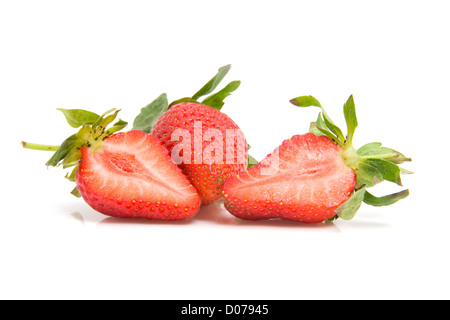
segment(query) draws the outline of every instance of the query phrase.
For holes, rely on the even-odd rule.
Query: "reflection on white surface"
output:
[[[276,219],[253,221],[239,219],[229,213],[224,207],[222,200],[210,205],[201,207],[198,213],[192,218],[180,221],[164,221],[143,219],[121,218],[104,216],[100,214],[100,221],[98,213],[89,208],[82,214],[78,211],[70,214],[74,219],[84,223],[94,223],[98,225],[113,225],[117,226],[122,225],[126,226],[133,225],[152,225],[175,226],[187,226],[191,225],[193,227],[204,226],[208,227],[213,225],[216,227],[224,226],[249,227],[259,227],[278,228],[321,229],[329,231],[340,231],[335,222],[329,222],[314,224],[310,224],[299,222],[286,220]]]

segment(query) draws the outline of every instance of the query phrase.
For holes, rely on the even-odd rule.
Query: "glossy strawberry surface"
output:
[[[183,220],[191,217],[198,211],[200,204],[200,198],[195,189],[181,171],[172,161],[167,151],[156,138],[141,131],[131,131],[124,133],[118,133],[106,139],[97,150],[85,146],[81,147],[81,162],[77,172],[76,181],[78,190],[86,202],[94,209],[109,216],[131,218],[139,218],[163,220]]]
[[[209,204],[221,198],[223,183],[232,176],[247,168],[248,146],[244,136],[238,126],[230,117],[216,109],[197,103],[188,102],[175,105],[168,110],[157,120],[150,133],[159,139],[172,155],[183,157],[183,161],[178,165],[197,190],[202,199],[202,204]]]
[[[328,138],[323,136],[317,136],[311,133],[297,135],[285,141],[262,161],[258,165],[230,178],[225,184],[223,192],[226,209],[238,218],[249,220],[256,220],[277,218],[314,223],[326,220],[334,216],[337,208],[349,199],[356,185],[356,179],[353,170],[346,166],[341,156],[341,148]]]

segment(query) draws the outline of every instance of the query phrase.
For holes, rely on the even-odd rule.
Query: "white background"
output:
[[[2,1],[0,7],[0,73],[1,141],[0,299],[405,299],[448,299],[450,282],[448,184],[448,132],[450,75],[449,9],[446,1],[210,1]],[[223,110],[238,123],[252,146],[251,153],[260,160],[285,139],[308,131],[309,125],[317,117],[317,109],[298,109],[287,101],[297,96],[311,94],[320,100],[332,118],[345,129],[342,106],[350,94],[354,94],[359,123],[354,142],[357,147],[377,140],[414,158],[405,167],[416,174],[403,177],[404,187],[410,189],[410,197],[390,207],[378,208],[363,205],[354,220],[313,226],[283,221],[241,222],[226,212],[219,203],[202,209],[195,218],[185,222],[167,223],[113,219],[99,214],[69,193],[73,187],[60,168],[46,168],[45,163],[52,154],[22,149],[21,140],[57,145],[74,132],[57,108],[81,108],[100,113],[114,107],[122,109],[121,118],[131,122],[140,109],[164,91],[172,100],[191,95],[213,76],[219,67],[230,63],[234,65],[225,80],[242,80],[242,85],[227,101]],[[372,191],[377,194],[402,189],[390,184]]]

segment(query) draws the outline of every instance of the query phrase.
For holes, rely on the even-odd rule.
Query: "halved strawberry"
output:
[[[107,125],[114,120],[117,112],[107,117],[99,116],[97,120],[85,120],[87,113],[81,110],[64,110],[70,124],[74,117],[81,119],[82,127],[77,134],[70,137],[62,144],[47,164],[53,166],[61,164],[65,167],[76,166],[69,179],[76,182],[77,186],[72,193],[83,198],[92,208],[106,215],[127,218],[140,218],[162,220],[181,220],[191,217],[198,211],[201,201],[195,189],[181,171],[172,161],[167,149],[161,145],[158,139],[153,136],[137,130],[121,133],[114,133],[125,126],[126,122],[120,121],[108,130]]]
[[[411,160],[393,149],[381,147],[381,143],[369,143],[357,150],[353,148],[352,141],[357,122],[353,99],[352,95],[343,107],[348,129],[347,137],[343,136],[342,131],[334,124],[316,99],[310,96],[304,96],[290,100],[294,104],[302,107],[317,106],[323,109],[317,121],[311,124],[310,133],[295,136],[285,141],[256,166],[228,180],[224,185],[223,194],[225,201],[225,208],[236,217],[247,220],[255,220],[276,218],[315,223],[339,217],[347,220],[353,218],[363,201],[368,204],[377,206],[388,205],[406,197],[408,190],[382,197],[376,197],[365,190],[384,180],[393,182],[401,185],[400,173],[411,173],[400,168],[396,164]]]
[[[88,146],[81,147],[81,163],[77,171],[76,180],[78,190],[83,198],[92,208],[107,215],[119,217],[156,219],[161,220],[181,220],[193,216],[199,209],[200,199],[195,189],[172,161],[167,151],[156,138],[141,131],[132,131],[124,133],[118,133],[104,140],[102,147],[93,152]]]
[[[340,154],[341,148],[325,137],[308,133],[304,135],[297,135],[285,141],[276,150],[257,165],[242,173],[229,179],[224,187],[225,208],[241,219],[252,220],[278,218],[310,222],[317,222],[329,219],[335,215],[335,210],[349,198],[356,184],[355,174],[350,168],[346,166]]]

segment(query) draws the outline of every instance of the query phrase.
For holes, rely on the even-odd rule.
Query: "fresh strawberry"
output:
[[[297,135],[285,141],[271,154],[256,166],[228,180],[225,185],[224,189],[225,207],[238,218],[249,220],[258,220],[264,218],[278,218],[311,222],[317,222],[329,219],[335,215],[335,210],[349,198],[356,184],[355,174],[350,168],[346,166],[340,153],[341,148],[325,137],[308,133],[304,135]],[[271,169],[276,166],[279,161],[279,166],[276,174],[271,174]]]
[[[83,125],[77,134],[68,138],[58,149],[47,165],[55,166],[61,163],[65,167],[76,166],[68,178],[75,182],[77,186],[72,193],[81,196],[95,210],[109,216],[128,218],[140,218],[162,220],[181,220],[191,217],[198,211],[201,201],[195,189],[181,171],[172,161],[167,149],[161,145],[158,139],[142,131],[135,130],[123,133],[113,133],[125,127],[126,123],[121,120],[108,130],[107,125],[113,121],[118,112],[106,117],[92,115],[92,120],[87,120],[89,113],[82,110],[63,110],[70,124],[76,118],[74,126]],[[38,148],[34,149],[47,149],[44,147]]]
[[[316,99],[310,96],[303,96],[291,100],[291,103],[301,107],[317,106],[323,109],[317,120],[311,124],[310,133],[294,136],[284,142],[256,166],[227,180],[223,189],[225,208],[239,219],[252,220],[271,219],[275,218],[315,223],[339,217],[348,220],[354,217],[362,202],[376,206],[388,205],[404,198],[410,193],[406,190],[382,197],[376,197],[365,190],[384,180],[393,182],[401,185],[400,173],[412,173],[406,170],[399,168],[397,164],[411,160],[395,150],[381,147],[381,143],[369,143],[357,150],[351,145],[357,122],[353,98],[352,95],[343,107],[348,129],[347,136],[334,124]]]
[[[222,187],[225,180],[245,169],[247,165],[247,143],[238,126],[225,114],[213,108],[201,104],[188,102],[179,104],[172,107],[157,121],[151,132],[152,135],[156,136],[171,153],[173,158],[179,156],[182,161],[178,165],[197,190],[202,199],[202,204],[209,204],[221,198]],[[213,142],[204,138],[209,132],[215,135],[214,141],[220,144],[216,150],[212,149],[211,152],[205,152]],[[175,149],[178,144],[186,143],[185,139],[186,135],[192,137],[191,146],[185,146]],[[231,137],[230,142],[226,142],[229,134],[236,134],[236,138]],[[231,158],[226,152],[232,152]],[[176,130],[181,130],[178,135]]]
[[[218,92],[209,96],[200,103],[199,98],[212,92],[230,69],[229,65],[219,69],[218,73],[201,89],[191,97],[179,99],[169,105],[165,93],[156,99],[153,103],[143,109],[134,122],[134,129],[142,130],[156,136],[166,148],[171,152],[172,158],[179,166],[197,190],[202,200],[202,204],[209,204],[221,198],[221,193],[224,181],[248,167],[248,145],[242,132],[234,121],[220,110],[224,104],[223,100],[239,87],[240,81],[234,81]]]

